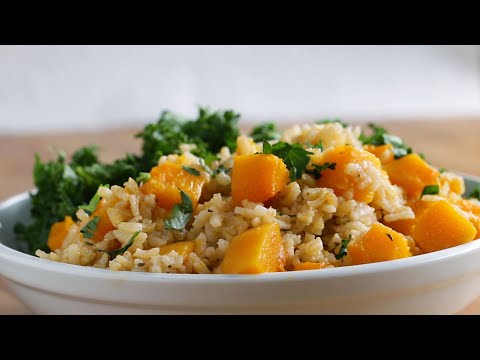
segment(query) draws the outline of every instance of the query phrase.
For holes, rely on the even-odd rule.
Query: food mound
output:
[[[45,239],[48,249],[37,241],[36,256],[54,261],[121,271],[207,274],[244,274],[321,269],[394,260],[445,249],[475,240],[480,229],[480,200],[462,197],[466,188],[462,177],[434,167],[397,137],[372,124],[367,135],[359,127],[349,126],[339,120],[326,120],[293,126],[279,133],[273,123],[259,125],[247,135],[240,134],[237,127],[238,116],[230,112],[211,113],[202,108],[198,119],[186,122],[165,112],[157,123],[148,125],[139,136],[144,138],[143,155],[129,158],[129,167],[115,184],[102,183],[110,175],[84,176],[89,171],[108,174],[116,165],[99,163],[93,150],[74,155],[72,163],[67,165],[63,156],[57,163],[42,164],[37,158],[38,194],[32,195],[34,207],[33,215],[41,213],[40,198],[48,190],[53,201],[62,204],[56,197],[55,183],[50,180],[49,189],[39,186],[42,171],[51,171],[55,164],[62,164],[60,179],[76,177],[78,186],[85,186],[87,178],[95,189],[90,200],[68,207],[58,219],[62,206],[50,207],[51,218],[58,218],[48,226]],[[25,238],[41,226],[39,216],[36,224],[18,230]],[[79,162],[80,154],[93,159]]]

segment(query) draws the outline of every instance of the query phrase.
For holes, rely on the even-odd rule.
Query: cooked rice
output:
[[[159,164],[169,161],[197,169],[206,181],[200,201],[195,211],[192,222],[185,231],[165,230],[164,222],[170,213],[156,205],[154,194],[143,194],[135,180],[130,178],[122,187],[101,188],[99,193],[107,203],[107,215],[116,229],[107,233],[102,241],[94,244],[82,236],[80,230],[90,219],[83,209],[77,212],[78,221],[70,229],[64,240],[62,248],[48,253],[39,250],[35,253],[42,258],[71,264],[124,271],[171,273],[218,273],[222,271],[220,265],[231,240],[247,230],[265,224],[277,222],[281,230],[287,268],[302,262],[321,263],[323,268],[350,265],[350,259],[348,255],[339,260],[335,259],[343,240],[350,236],[354,240],[370,229],[377,221],[387,222],[415,218],[412,209],[407,205],[404,193],[398,186],[392,185],[386,173],[367,162],[347,166],[345,172],[358,178],[358,187],[374,192],[373,201],[368,204],[354,200],[352,191],[337,197],[332,189],[317,187],[314,177],[305,174],[298,181],[290,183],[276,198],[274,206],[244,200],[240,206],[233,206],[230,194],[231,177],[228,171],[211,176],[199,163],[199,159],[190,152],[196,145],[184,144],[180,147],[182,154],[163,156],[159,159]],[[360,127],[342,127],[339,123],[295,126],[284,131],[281,141],[301,144],[306,148],[321,141],[325,150],[347,144],[361,149]],[[250,137],[238,136],[236,153],[232,155],[227,147],[222,148],[216,161],[210,166],[214,170],[220,167],[232,169],[234,155],[251,154],[261,151],[261,143],[255,143]],[[162,246],[185,240],[194,240],[195,251],[183,256],[175,251],[162,255],[160,251]],[[140,232],[128,250],[110,260],[106,252],[99,251],[126,245],[136,231]],[[420,252],[412,238],[407,237],[412,253],[417,256]],[[312,160],[321,156],[322,151],[316,148],[308,150],[313,151]],[[442,195],[450,194],[447,181],[440,191]],[[436,196],[425,196],[424,200],[435,202]],[[441,176],[452,179],[457,175],[446,173]]]

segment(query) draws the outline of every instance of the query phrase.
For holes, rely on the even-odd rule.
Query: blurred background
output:
[[[195,114],[197,105],[208,105],[214,108],[231,108],[241,113],[244,123],[261,120],[294,121],[330,116],[341,117],[348,121],[381,120],[394,118],[468,116],[480,113],[480,51],[478,46],[0,46],[0,134],[46,133],[119,127],[135,127],[156,119],[164,108],[189,116]]]

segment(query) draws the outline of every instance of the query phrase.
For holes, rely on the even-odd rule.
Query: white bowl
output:
[[[0,222],[4,225],[0,230],[0,273],[5,276],[12,291],[33,311],[40,314],[448,314],[457,312],[480,296],[480,239],[452,248],[428,254],[386,262],[331,269],[251,275],[204,275],[121,272],[77,266],[44,260],[21,252],[21,244],[16,243],[12,230],[13,224],[24,215],[28,217],[30,202],[27,192],[6,200],[0,206]],[[480,182],[478,178],[467,176],[466,181],[468,189]]]

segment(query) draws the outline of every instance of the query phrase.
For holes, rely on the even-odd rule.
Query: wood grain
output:
[[[62,149],[69,155],[80,146],[88,144],[101,144],[101,157],[105,162],[121,157],[127,152],[139,153],[140,149],[140,141],[133,136],[139,129],[120,129],[101,133],[86,133],[20,136],[0,136],[0,199],[31,189],[33,185],[31,173],[34,153],[39,153],[42,158],[53,158],[55,149]],[[480,143],[478,139],[480,132],[480,119],[471,118],[467,119],[452,118],[439,121],[424,119],[419,120],[411,119],[400,121],[389,121],[384,124],[391,132],[403,138],[406,143],[413,147],[416,151],[424,153],[428,161],[435,165],[458,171],[480,176]],[[29,310],[6,289],[5,282],[0,278],[0,314],[28,314]],[[460,314],[480,314],[480,298],[460,312]]]

